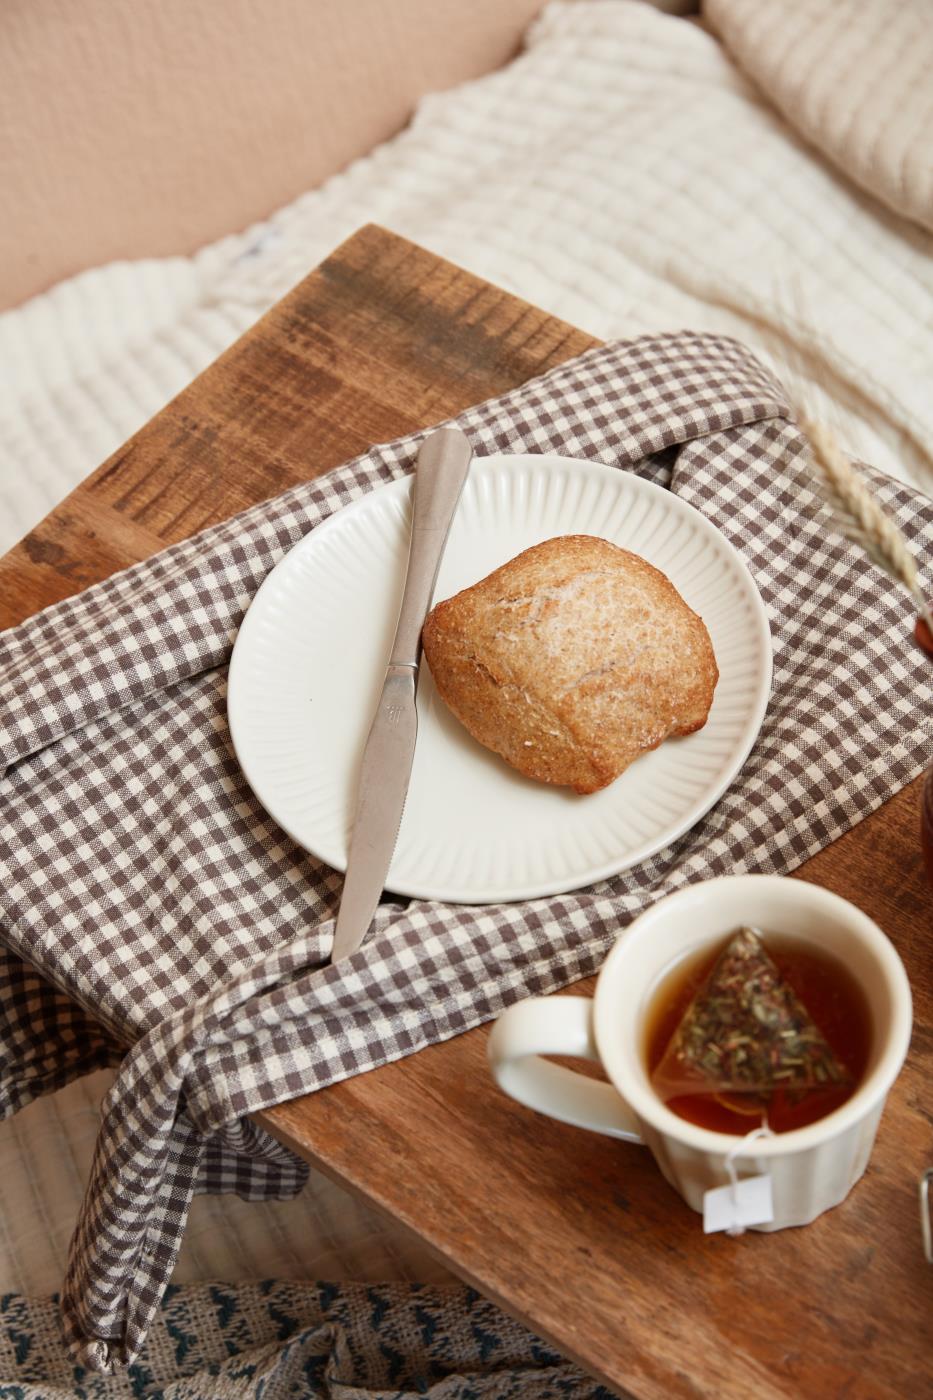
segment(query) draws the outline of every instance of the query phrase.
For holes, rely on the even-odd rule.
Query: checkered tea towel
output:
[[[261,580],[289,547],[339,507],[410,470],[421,435],[376,448],[346,466],[210,530],[59,604],[0,637],[2,801],[2,1091],[11,1106],[63,1077],[129,1049],[104,1109],[95,1163],[73,1244],[62,1304],[67,1332],[81,1362],[99,1370],[136,1355],[172,1268],[191,1195],[199,1189],[281,1194],[300,1185],[301,1167],[246,1119],[251,1112],[408,1054],[493,1017],[518,997],[552,990],[595,970],[619,930],[656,896],[722,872],[790,870],[872,810],[920,771],[930,752],[931,686],[912,649],[910,602],[831,529],[779,388],[740,344],[714,336],[680,333],[601,347],[458,419],[479,453],[551,451],[595,460],[666,485],[712,520],[744,556],[770,611],[775,657],[774,690],[760,739],[729,792],[695,828],[657,855],[608,882],[557,897],[482,908],[395,899],[381,906],[369,942],[345,964],[326,966],[341,878],[294,846],[252,797],[231,750],[225,711],[225,665],[240,621]],[[876,479],[876,488],[923,559],[933,550],[933,503],[895,481]]]

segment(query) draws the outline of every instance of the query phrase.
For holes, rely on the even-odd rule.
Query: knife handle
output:
[[[457,506],[473,455],[468,438],[458,428],[438,429],[426,439],[419,450],[415,471],[411,537],[408,568],[398,623],[389,664],[417,668],[420,660],[422,627],[431,602],[440,562],[453,516]]]

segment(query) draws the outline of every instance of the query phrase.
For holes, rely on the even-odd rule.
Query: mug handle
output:
[[[634,1114],[613,1086],[541,1059],[541,1054],[564,1055],[600,1061],[593,1033],[592,999],[568,996],[527,999],[508,1008],[494,1025],[487,1046],[493,1076],[501,1089],[524,1105],[563,1122],[636,1143],[643,1142]]]

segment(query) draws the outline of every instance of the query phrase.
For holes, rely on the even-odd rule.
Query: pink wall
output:
[[[2,0],[0,27],[0,307],[11,305],[88,266],[116,258],[184,253],[267,214],[402,127],[421,93],[451,86],[503,64],[517,49],[522,31],[543,0]]]

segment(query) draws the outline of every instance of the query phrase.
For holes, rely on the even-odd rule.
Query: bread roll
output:
[[[473,736],[527,776],[589,794],[613,782],[638,756],[671,736],[691,733],[705,725],[719,675],[708,631],[664,574],[637,555],[594,536],[564,536],[531,547],[471,587],[434,607],[423,628],[424,651],[440,696]]]

